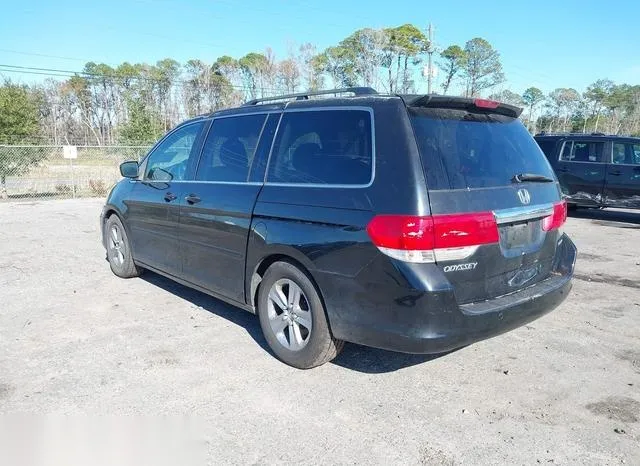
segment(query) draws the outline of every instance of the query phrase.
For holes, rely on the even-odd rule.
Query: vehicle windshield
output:
[[[411,107],[410,113],[428,183],[429,189],[464,189],[502,186],[511,184],[515,176],[521,174],[539,175],[547,178],[556,179],[546,158],[536,143],[518,119],[496,114],[474,113],[466,110],[423,108]]]

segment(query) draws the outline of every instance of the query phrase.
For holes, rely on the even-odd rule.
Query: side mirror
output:
[[[123,177],[130,178],[137,178],[138,176],[139,167],[138,162],[134,161],[127,161],[120,164],[120,172]]]

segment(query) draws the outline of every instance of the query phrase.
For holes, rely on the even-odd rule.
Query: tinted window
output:
[[[280,113],[271,113],[268,117],[264,125],[254,157],[254,162],[251,166],[251,172],[249,177],[249,181],[256,182],[263,182],[265,177],[265,173],[269,154],[281,115]]]
[[[569,141],[563,144],[563,148],[560,156],[560,160],[565,161],[570,161],[571,159],[571,155],[573,144],[571,141]]]
[[[262,114],[222,118],[214,120],[208,133],[196,175],[196,180],[213,181],[240,182],[246,181],[266,115]]]
[[[556,141],[554,140],[538,140],[537,142],[539,146],[544,153],[548,158],[554,158],[555,156],[555,151]]]
[[[145,179],[161,181],[182,180],[186,172],[187,164],[195,142],[205,122],[199,122],[184,126],[176,130],[165,138],[154,150],[149,157],[146,166]]]
[[[537,144],[519,120],[495,114],[475,113],[464,110],[451,109],[417,108],[411,107],[410,112],[428,183],[430,189],[462,189],[510,185],[514,176],[518,174],[529,173],[555,178],[549,163]]]
[[[640,165],[640,144],[624,143],[613,143],[612,163],[619,164]]]
[[[604,142],[580,141],[566,141],[563,148],[560,158],[561,161],[582,162],[589,162],[594,163],[603,162]]]
[[[283,115],[275,142],[269,166],[267,180],[271,182],[313,184],[330,184],[361,185],[368,184],[372,177],[372,146],[371,117],[369,112],[360,110],[325,110],[321,111],[290,112]]]

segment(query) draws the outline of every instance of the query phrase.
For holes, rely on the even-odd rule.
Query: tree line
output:
[[[531,87],[519,94],[506,90],[490,95],[490,98],[522,107],[524,111],[522,116],[532,132],[542,131],[551,132],[578,132],[582,133],[597,132],[603,133],[640,136],[640,85],[616,84],[608,79],[598,79],[587,87],[583,94],[572,88],[557,88],[545,95],[539,88]]]
[[[278,59],[269,47],[263,53],[253,52],[239,58],[224,55],[210,63],[196,58],[182,64],[169,57],[154,64],[125,62],[115,66],[92,62],[86,63],[81,72],[49,78],[28,86],[5,81],[0,88],[0,143],[16,143],[37,137],[55,144],[144,144],[152,142],[177,123],[185,118],[240,104],[251,98],[332,87],[369,86],[386,93],[413,93],[424,88],[424,67],[427,55],[435,52],[434,47],[421,29],[411,23],[396,27],[377,29],[367,28],[358,30],[334,45],[321,51],[310,42],[290,49],[286,57]],[[617,85],[608,80],[598,80],[582,93],[570,88],[559,88],[546,95],[534,86],[520,94],[507,90],[495,90],[506,82],[499,53],[486,39],[473,38],[463,44],[453,44],[434,54],[439,72],[437,93],[487,97],[524,107],[523,118],[531,130],[562,131],[596,131],[639,134],[640,130],[640,86]]]

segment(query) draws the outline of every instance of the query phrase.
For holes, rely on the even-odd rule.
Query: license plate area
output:
[[[521,222],[499,225],[500,243],[500,247],[503,253],[507,257],[511,257],[534,252],[539,250],[544,240],[544,233],[542,228],[541,219]]]

